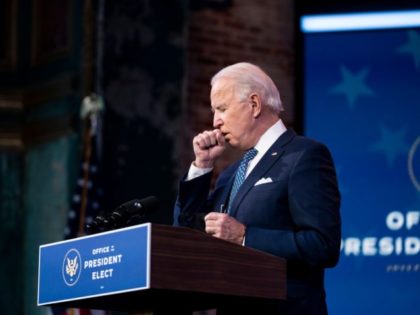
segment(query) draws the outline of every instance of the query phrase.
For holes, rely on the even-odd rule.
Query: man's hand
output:
[[[225,149],[225,140],[220,130],[216,129],[211,131],[205,131],[197,135],[193,140],[193,147],[195,155],[194,166],[201,168],[209,168],[213,167],[215,161],[221,156]]]
[[[232,217],[225,213],[211,212],[205,216],[205,229],[206,233],[219,238],[235,243],[242,245],[244,238],[246,229],[244,225],[239,222]]]

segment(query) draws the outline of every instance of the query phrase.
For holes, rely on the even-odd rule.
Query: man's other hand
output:
[[[215,237],[223,239],[228,241],[242,245],[244,240],[245,232],[245,226],[236,220],[232,217],[225,213],[211,212],[205,216],[205,232]]]

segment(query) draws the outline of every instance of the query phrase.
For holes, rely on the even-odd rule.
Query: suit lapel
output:
[[[238,166],[239,168],[239,163],[237,163],[238,165],[235,169],[235,170],[232,174],[227,182],[224,190],[222,194],[221,200],[219,205],[216,205],[219,207],[216,209],[220,209],[221,207],[221,205],[223,205],[223,209],[227,210],[227,206],[228,207],[230,193],[232,188],[236,173]]]
[[[248,176],[240,188],[233,202],[230,215],[235,217],[241,203],[243,199],[250,189],[254,186],[256,182],[264,176],[279,159],[284,153],[284,147],[297,135],[294,131],[289,129],[282,135],[279,138],[270,148],[265,154],[252,171]]]

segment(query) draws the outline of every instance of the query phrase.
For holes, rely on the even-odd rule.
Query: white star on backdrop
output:
[[[380,129],[381,135],[381,139],[372,145],[371,148],[372,151],[382,152],[385,156],[387,160],[389,166],[393,165],[395,160],[398,155],[404,155],[408,154],[409,146],[405,143],[404,138],[406,134],[406,129],[402,128],[397,131],[392,131],[385,127],[386,126],[381,126]]]
[[[345,66],[341,66],[340,68],[342,80],[338,85],[334,86],[331,90],[332,93],[341,93],[345,95],[347,99],[348,103],[350,109],[353,110],[356,102],[360,96],[365,95],[369,96],[373,96],[374,92],[369,88],[365,82],[366,78],[369,73],[369,69],[367,68],[363,69],[357,73],[353,73],[348,69]]]
[[[397,49],[397,52],[403,54],[411,54],[414,60],[415,66],[418,71],[420,64],[420,35],[416,32],[411,30],[409,31],[408,32],[408,42],[402,46]]]

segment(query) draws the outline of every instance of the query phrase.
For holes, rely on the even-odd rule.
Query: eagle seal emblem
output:
[[[71,286],[75,285],[78,281],[81,273],[81,269],[80,267],[82,262],[80,253],[75,249],[70,249],[66,254],[64,257],[63,264],[62,272],[63,276],[63,279],[66,284],[66,285]]]

